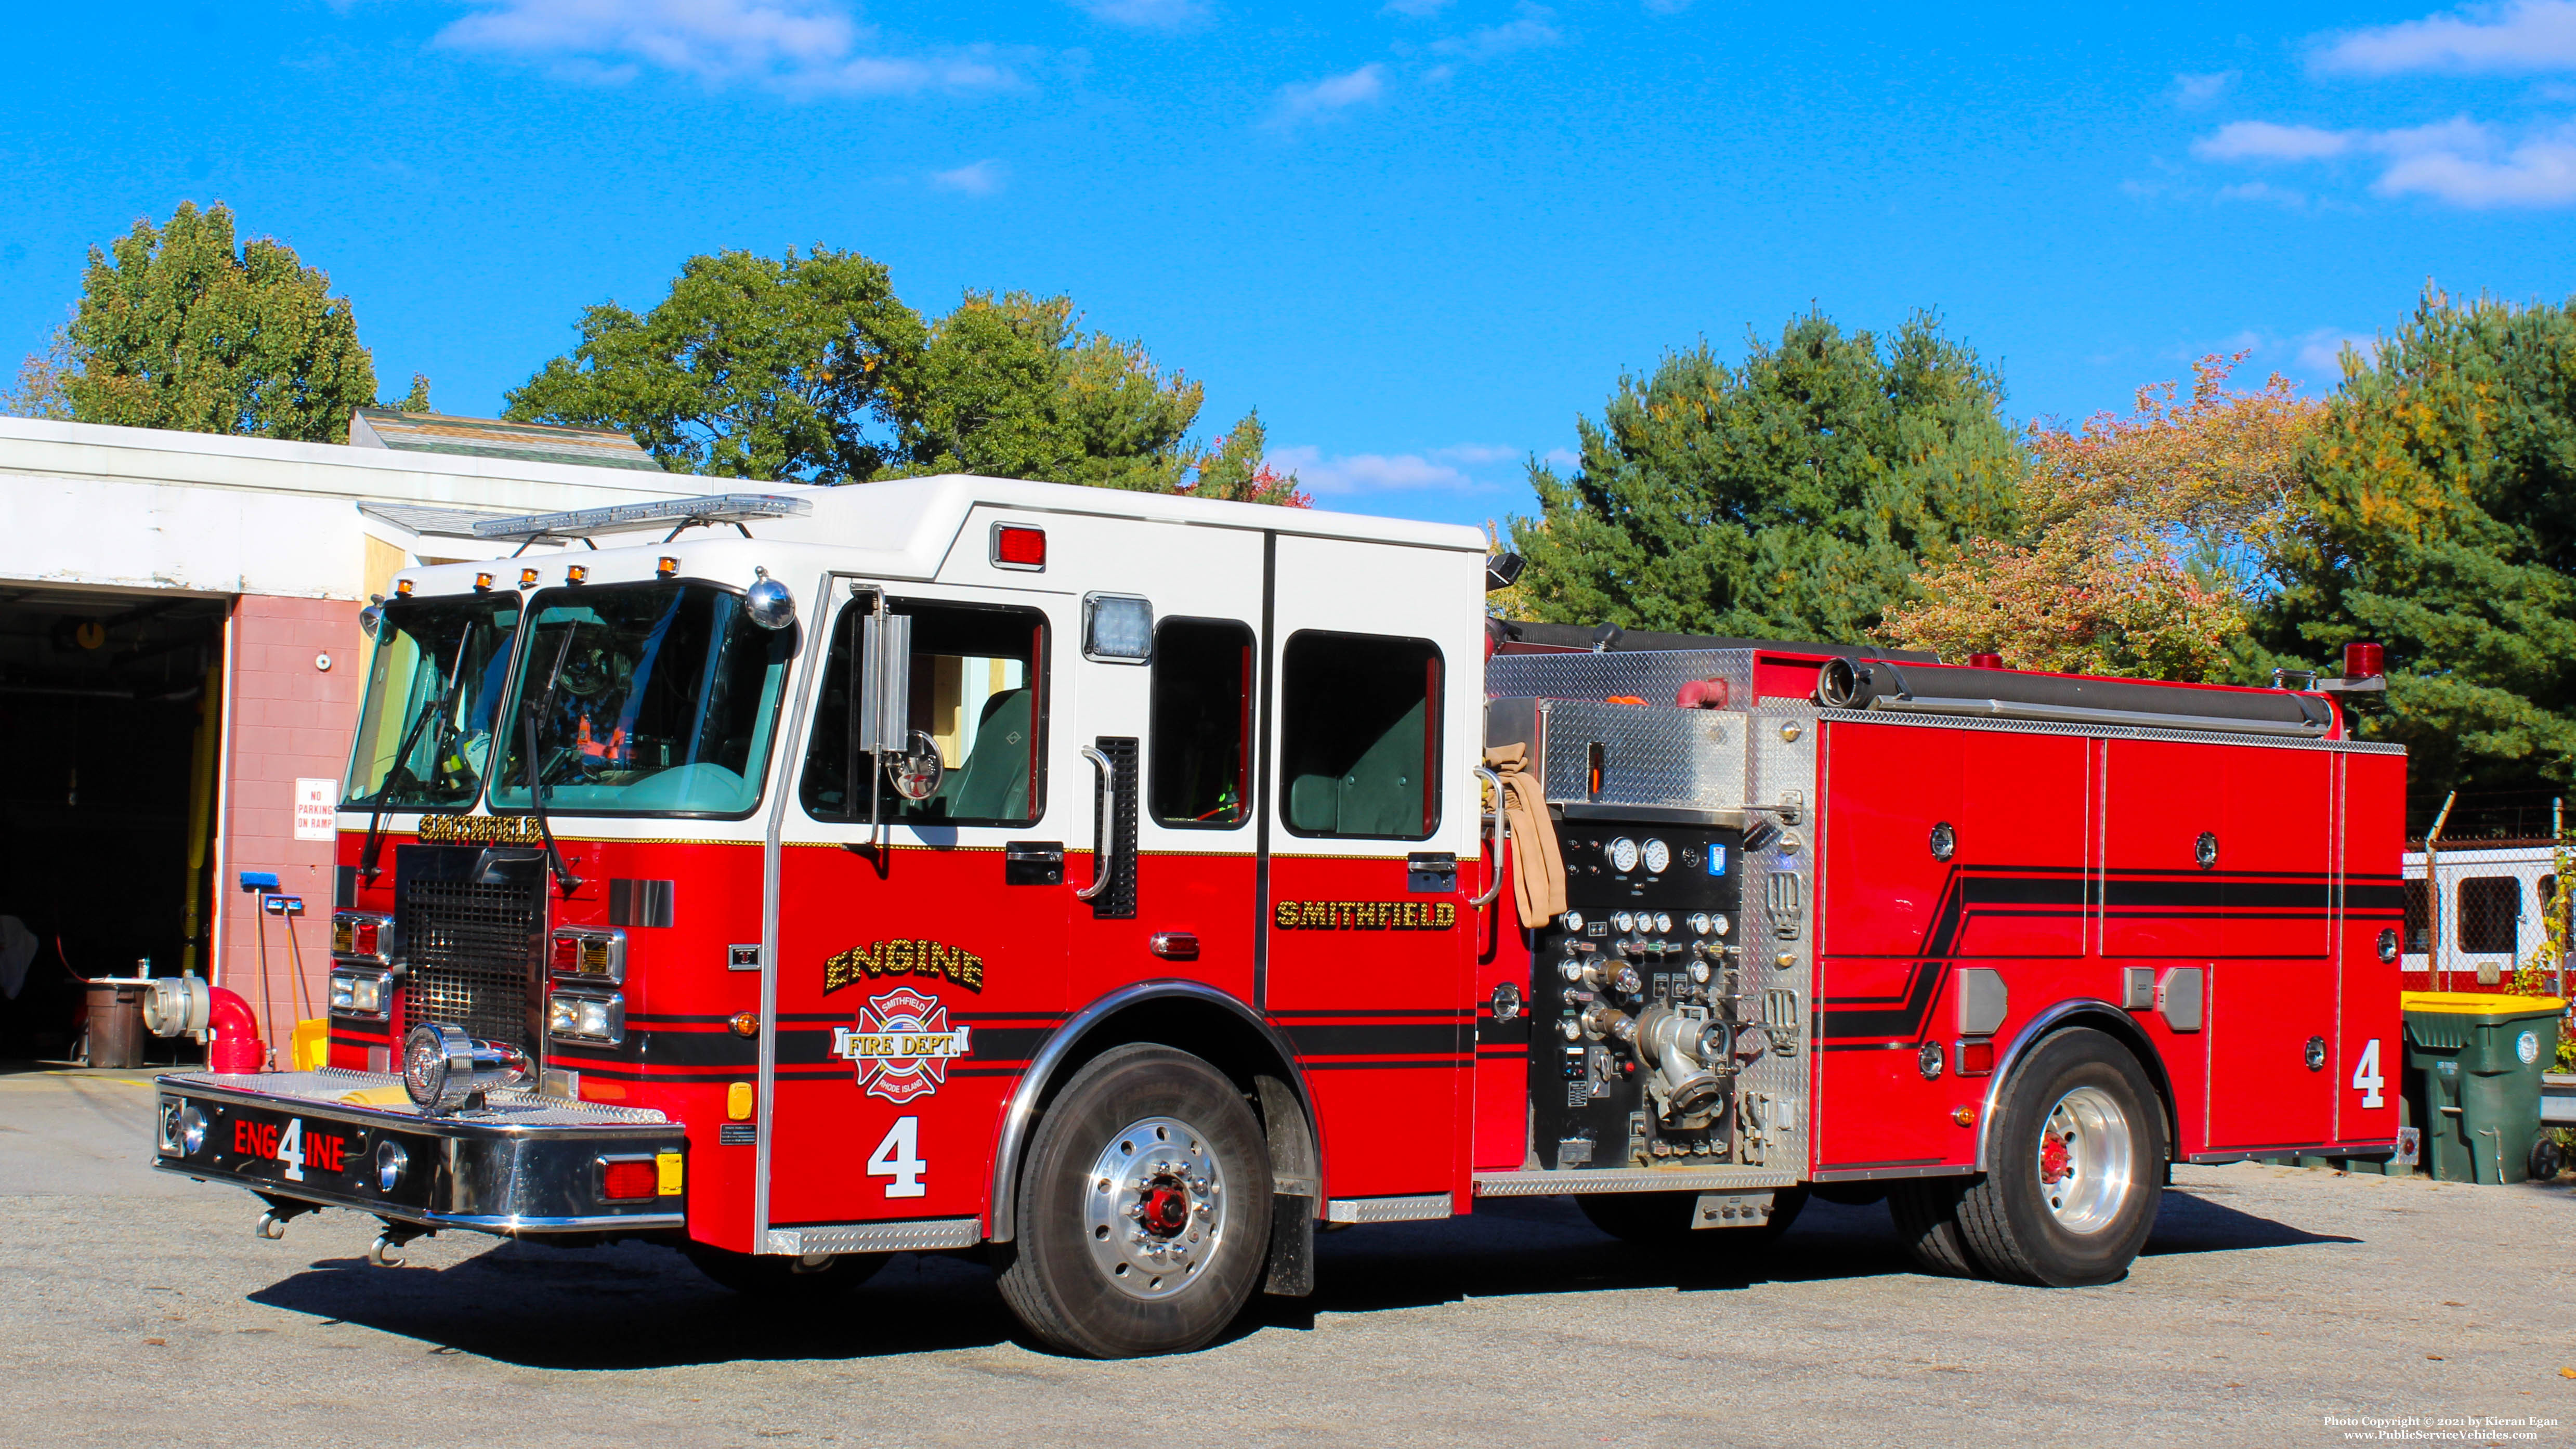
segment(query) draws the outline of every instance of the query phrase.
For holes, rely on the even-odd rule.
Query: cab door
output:
[[[1471,767],[1482,757],[1481,620],[1475,611],[1481,562],[1473,555],[1280,534],[1273,543],[1267,883],[1261,999],[1269,1017],[1294,1045],[1319,1112],[1327,1199],[1416,1196],[1452,1191],[1463,1181],[1466,1111],[1474,1051],[1473,965],[1479,932],[1468,898],[1477,883],[1479,799]]]
[[[1063,846],[1090,827],[1089,771],[1060,732],[1066,641],[1079,639],[1076,600],[1051,592],[902,584],[886,586],[886,609],[911,619],[911,728],[928,737],[944,765],[936,790],[919,802],[898,796],[871,754],[859,753],[853,788],[850,696],[860,617],[875,606],[838,580],[820,676],[807,682],[808,720],[786,810],[780,859],[767,1224],[783,1228],[886,1219],[979,1217],[985,1209],[994,1127],[1020,1071],[1067,1011],[1065,960],[1070,898]],[[882,824],[869,825],[871,779]]]

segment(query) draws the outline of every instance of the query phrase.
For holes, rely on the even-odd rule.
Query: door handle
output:
[[[1073,892],[1077,899],[1088,902],[1099,896],[1115,877],[1115,864],[1112,844],[1114,824],[1109,802],[1114,766],[1108,756],[1094,746],[1084,745],[1080,753],[1095,768],[1095,838],[1093,855],[1094,877],[1090,884]]]
[[[1473,908],[1482,908],[1492,903],[1498,896],[1502,881],[1504,847],[1508,839],[1508,825],[1503,809],[1503,785],[1496,772],[1480,764],[1471,767],[1471,772],[1490,789],[1492,802],[1484,823],[1490,823],[1493,839],[1494,856],[1485,892],[1467,902]]]

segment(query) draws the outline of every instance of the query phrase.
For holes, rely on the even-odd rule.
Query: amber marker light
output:
[[[578,585],[586,582],[587,568],[583,565],[569,565],[566,570],[566,580],[568,584]]]
[[[659,557],[657,568],[657,572],[659,576],[666,579],[675,575],[679,567],[679,561],[676,557],[668,556]]]
[[[412,579],[404,579],[397,582],[396,591],[398,596],[407,597],[413,593],[415,585]]]
[[[487,591],[493,586],[494,576],[489,572],[478,572],[475,577],[474,588],[479,592]]]
[[[538,584],[539,572],[535,567],[526,567],[521,570],[519,585],[520,589],[532,589]]]

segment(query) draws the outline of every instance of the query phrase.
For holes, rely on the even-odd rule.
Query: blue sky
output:
[[[1429,0],[1303,9],[1178,0],[919,6],[798,0],[234,0],[21,11],[0,76],[0,352],[33,350],[74,300],[83,251],[185,198],[230,202],[249,230],[285,238],[353,300],[388,394],[423,370],[441,410],[479,414],[571,341],[581,307],[607,298],[646,308],[692,252],[830,244],[886,261],[907,301],[936,312],[968,287],[1070,292],[1089,320],[1207,383],[1209,432],[1258,404],[1276,450],[1330,506],[1472,522],[1529,510],[1522,460],[1565,449],[1620,376],[1704,335],[1727,357],[1812,304],[1848,325],[1883,330],[1928,305],[2005,376],[2016,418],[2112,408],[2207,350],[2252,348],[2251,367],[2330,386],[2339,344],[2395,325],[2429,278],[2454,293],[2565,300],[2576,181],[2576,0],[2432,10],[2421,5],[2042,7],[1757,6],[1700,0]]]

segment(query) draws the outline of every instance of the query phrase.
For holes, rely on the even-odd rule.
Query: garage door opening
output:
[[[0,587],[0,812],[0,919],[0,951],[0,1062],[63,1061],[80,1049],[85,977],[133,976],[145,960],[154,975],[208,974],[223,637],[230,600],[200,595],[36,587]],[[198,1049],[183,1041],[147,1043],[147,1062],[174,1062]]]

